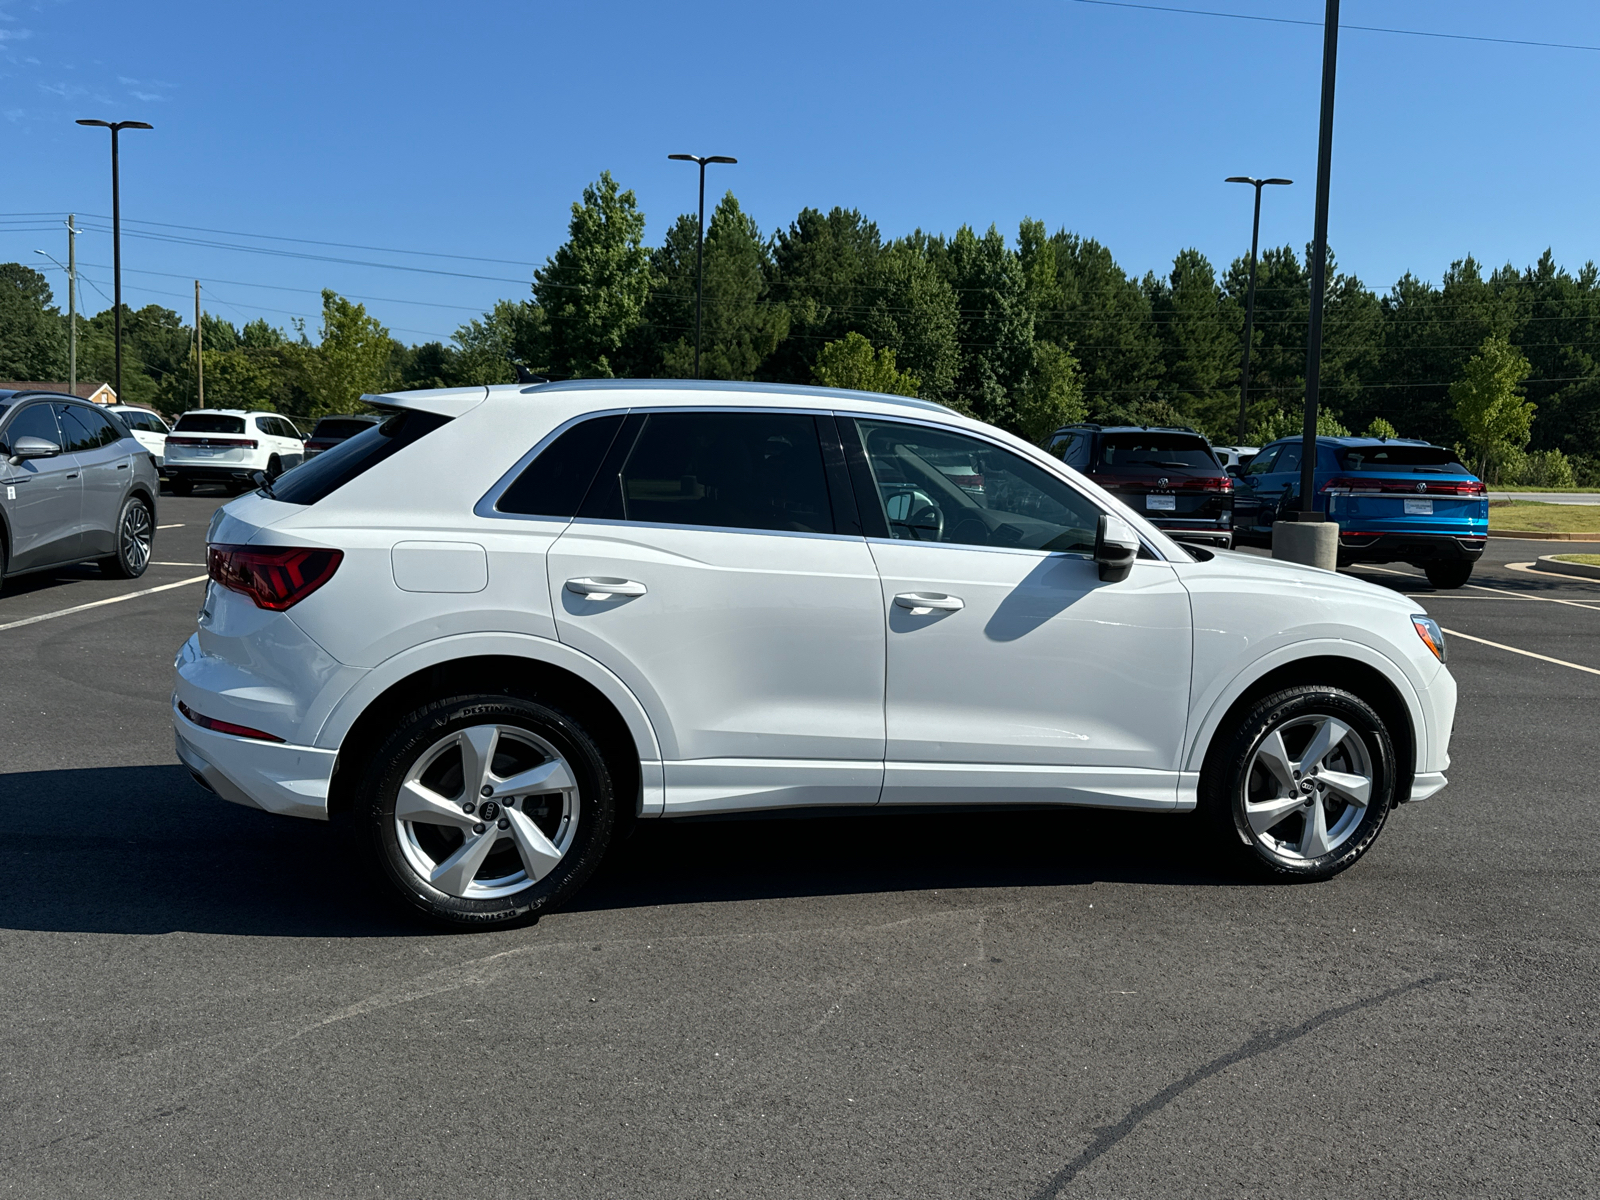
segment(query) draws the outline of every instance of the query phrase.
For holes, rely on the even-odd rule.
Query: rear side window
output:
[[[1104,435],[1098,459],[1101,465],[1112,467],[1138,467],[1154,469],[1220,469],[1220,465],[1206,442],[1197,435],[1151,432],[1138,433],[1117,433]]]
[[[293,468],[270,485],[273,499],[295,504],[310,505],[319,501],[395,453],[448,423],[449,417],[416,411],[405,411],[394,414],[382,422]]]
[[[1090,448],[1090,436],[1084,432],[1057,434],[1050,444],[1049,451],[1068,465],[1081,470],[1089,466]]]
[[[246,431],[244,417],[215,414],[186,414],[179,417],[173,432],[210,433],[243,435]]]
[[[582,515],[640,522],[775,531],[833,533],[834,523],[816,418],[810,415],[772,412],[724,412],[716,413],[653,413],[646,417],[616,476],[598,480],[582,510]]]
[[[1340,469],[1347,471],[1380,471],[1404,473],[1450,473],[1471,474],[1470,469],[1463,465],[1452,451],[1439,447],[1425,446],[1375,445],[1339,449],[1338,454]]]
[[[502,495],[496,505],[497,512],[570,518],[576,515],[599,467],[623,422],[623,415],[617,414],[592,418],[576,424],[561,434],[534,459]]]
[[[117,441],[122,435],[111,422],[98,412],[76,405],[60,405],[57,414],[63,436],[67,443],[63,448],[70,451],[84,451],[108,445]]]

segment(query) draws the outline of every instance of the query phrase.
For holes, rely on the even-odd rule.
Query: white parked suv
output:
[[[189,495],[195,483],[214,482],[233,490],[249,488],[257,471],[272,479],[304,461],[304,436],[288,418],[272,413],[229,409],[198,409],[181,414],[166,440],[164,472],[175,495]]]
[[[197,632],[178,652],[173,702],[178,754],[198,780],[227,799],[281,814],[351,821],[401,896],[435,919],[476,928],[526,920],[569,897],[635,819],[806,806],[1070,804],[1198,814],[1218,855],[1275,877],[1326,879],[1371,847],[1393,806],[1443,788],[1456,693],[1438,626],[1404,595],[1310,567],[1181,545],[1043,450],[934,404],[871,394],[776,385],[607,380],[415,392],[363,398],[391,416],[275,482],[218,510],[208,534],[210,578]]]
[[[164,466],[165,442],[170,430],[162,417],[151,410],[135,406],[121,405],[107,406],[106,411],[116,414],[140,446],[149,451],[158,469]]]

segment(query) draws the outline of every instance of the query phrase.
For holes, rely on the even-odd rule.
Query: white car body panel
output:
[[[857,394],[762,386],[616,384],[453,389],[367,399],[451,417],[451,422],[309,507],[246,494],[216,514],[209,541],[340,548],[346,557],[330,581],[283,614],[257,610],[248,598],[212,586],[201,630],[179,654],[177,696],[197,712],[285,737],[283,746],[211,733],[178,719],[187,757],[230,781],[224,795],[273,810],[323,816],[334,756],[362,712],[391,686],[428,667],[483,655],[524,659],[569,671],[596,688],[620,713],[641,755],[641,812],[668,815],[831,803],[1051,802],[1162,809],[1192,808],[1205,751],[1230,703],[1271,669],[1308,655],[1335,654],[1379,670],[1403,699],[1416,735],[1414,798],[1442,787],[1456,689],[1410,626],[1415,600],[1343,577],[1226,552],[1199,564],[1136,513],[1038,448],[946,410]],[[479,504],[573,418],[665,407],[766,408],[898,417],[977,434],[1037,463],[1134,527],[1156,558],[1141,561],[1126,584],[1101,585],[1087,557],[847,537],[515,516]],[[906,590],[960,594],[966,608],[910,631],[892,598]],[[568,579],[637,580],[644,595],[598,602],[566,589]]]

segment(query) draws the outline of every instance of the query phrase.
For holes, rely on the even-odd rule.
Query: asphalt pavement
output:
[[[139,582],[106,582],[90,568],[9,583],[0,599],[0,728],[6,760],[0,786],[0,1194],[33,1197],[1191,1197],[1593,1196],[1600,1175],[1599,815],[1585,769],[1600,706],[1600,584],[1529,574],[1507,564],[1596,547],[1494,539],[1469,588],[1437,594],[1409,567],[1358,573],[1413,595],[1446,629],[1461,697],[1448,789],[1396,812],[1373,852],[1334,882],[1308,886],[1249,885],[1211,866],[1182,818],[1075,811],[644,824],[571,909],[518,932],[454,936],[422,929],[372,891],[330,828],[227,805],[199,789],[175,763],[168,711],[172,653],[194,627],[205,524],[218,498],[162,499],[156,563]]]

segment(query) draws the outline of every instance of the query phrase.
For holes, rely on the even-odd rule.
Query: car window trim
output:
[[[858,509],[863,510],[863,524],[882,525],[882,533],[866,533],[867,540],[900,545],[907,544],[904,540],[891,538],[882,514],[882,502],[869,506],[861,500],[862,493],[876,500],[876,484],[854,421],[860,419],[907,425],[943,433],[968,436],[992,446],[997,450],[1018,457],[1039,466],[1046,465],[1019,453],[1016,449],[974,430],[901,416],[836,410],[834,414],[841,430],[848,428],[851,432],[845,439],[846,452],[851,464],[851,479],[856,488]],[[923,542],[918,545],[941,546],[947,549],[1092,559],[1092,555],[1079,552],[1038,550],[1025,548],[985,546],[950,543]],[[1114,515],[1098,499],[1082,490],[1071,480],[1054,471],[1049,471],[1101,515]],[[1170,559],[1138,529],[1134,527],[1142,546],[1154,561],[1172,563]],[[1044,456],[1047,463],[1072,471],[1045,451]]]

